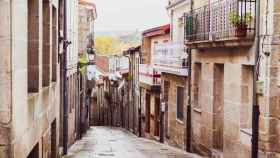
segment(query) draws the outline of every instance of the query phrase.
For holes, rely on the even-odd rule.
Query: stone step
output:
[[[223,158],[223,152],[219,150],[212,150],[212,154],[211,158]]]

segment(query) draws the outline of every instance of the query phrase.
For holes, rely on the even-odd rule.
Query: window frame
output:
[[[184,95],[185,97],[184,93],[185,95],[185,87],[183,86],[176,86],[176,120],[177,120],[183,123],[184,117],[185,117],[184,114],[184,101],[185,103]],[[178,114],[179,114],[178,111],[178,92],[179,88],[182,88],[182,94],[183,92],[182,97],[183,95],[182,100],[182,117],[180,118]]]

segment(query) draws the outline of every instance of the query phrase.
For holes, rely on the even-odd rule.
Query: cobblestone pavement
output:
[[[198,156],[193,154],[187,153],[182,150],[177,149],[154,141],[143,138],[139,138],[132,134],[124,130],[119,128],[101,127],[92,127],[82,139],[83,140],[77,141],[69,150],[69,154],[63,158],[201,158]]]

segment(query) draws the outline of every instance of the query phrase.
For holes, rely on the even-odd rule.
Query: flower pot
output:
[[[246,37],[247,35],[247,30],[248,26],[245,24],[240,24],[236,26],[235,29],[235,36],[238,37]]]

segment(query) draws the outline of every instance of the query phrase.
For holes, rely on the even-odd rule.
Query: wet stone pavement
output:
[[[76,142],[69,150],[68,155],[62,158],[201,158],[198,156],[193,154],[187,153],[182,150],[168,146],[164,144],[161,144],[155,141],[150,140],[143,138],[139,138],[132,134],[124,130],[119,128],[101,127],[92,127],[82,139],[82,140]]]

